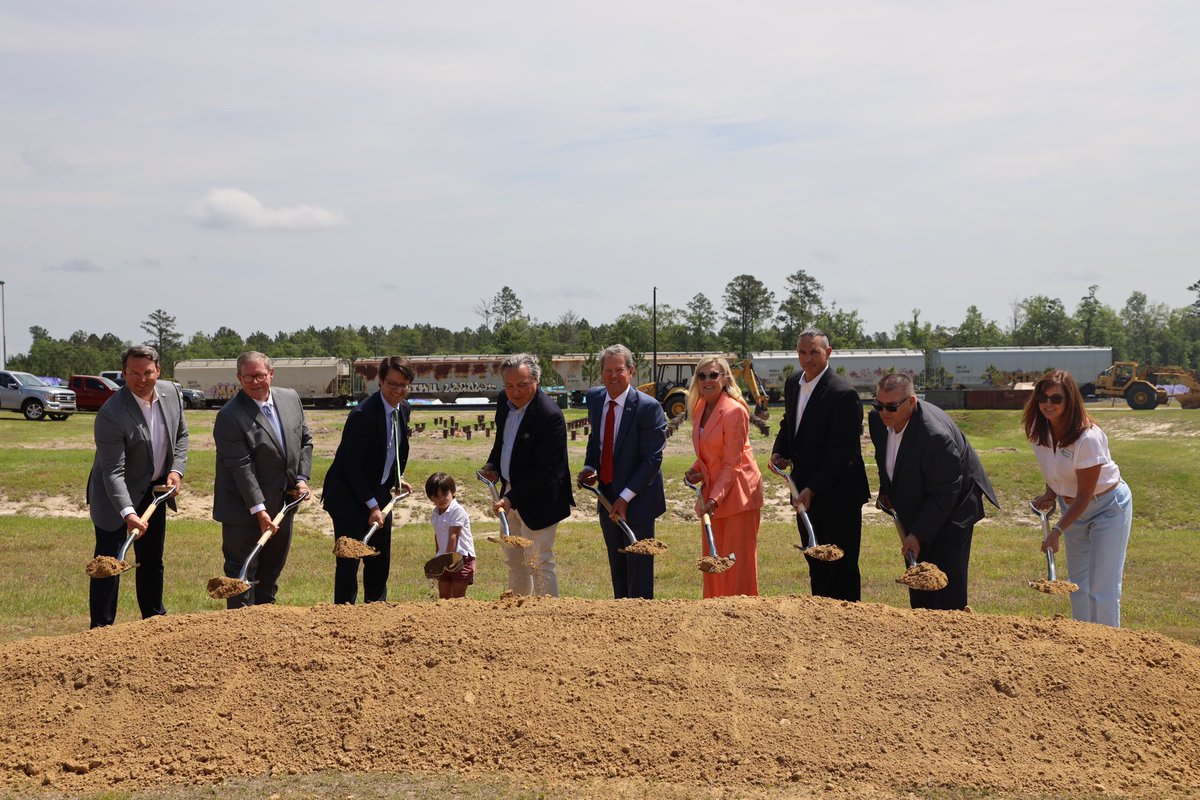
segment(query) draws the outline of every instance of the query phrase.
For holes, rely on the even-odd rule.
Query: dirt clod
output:
[[[721,557],[705,556],[697,560],[697,567],[700,571],[712,574],[718,574],[729,570],[735,565],[735,561],[727,557]]]
[[[924,562],[919,562],[907,569],[903,575],[896,579],[896,583],[901,584],[920,591],[935,591],[943,589],[948,585],[948,579],[945,573],[932,563]]]
[[[110,556],[97,556],[86,565],[85,572],[91,578],[105,578],[118,575],[132,567],[128,562],[122,561]]]
[[[1029,586],[1037,591],[1051,595],[1064,595],[1076,592],[1079,588],[1078,584],[1069,581],[1059,580],[1052,581],[1043,579],[1028,582]]]
[[[345,536],[337,537],[333,551],[334,555],[340,558],[360,558],[378,555],[379,551],[375,548],[365,544],[361,541]]]
[[[619,548],[617,552],[638,555],[656,556],[666,553],[668,549],[665,543],[653,538],[647,538],[638,540],[638,541],[623,548]]]
[[[794,544],[795,547],[804,551],[805,555],[820,561],[837,561],[844,557],[844,551],[836,545],[817,545],[811,548],[807,548],[799,544]]]
[[[209,596],[214,599],[226,599],[238,596],[251,588],[249,583],[233,578],[221,576],[212,578],[208,581],[206,586]]]
[[[498,536],[487,536],[488,541],[501,543],[506,546],[528,548],[532,546],[532,541],[525,537],[519,536],[510,536],[500,535]]]

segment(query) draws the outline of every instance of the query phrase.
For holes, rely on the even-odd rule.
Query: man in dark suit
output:
[[[242,389],[221,408],[215,418],[213,434],[216,446],[213,518],[221,522],[225,576],[236,577],[260,536],[268,530],[275,531],[246,573],[252,588],[227,600],[228,608],[275,603],[278,578],[284,567],[290,547],[293,515],[288,514],[277,528],[272,520],[286,502],[309,491],[307,483],[312,464],[312,442],[298,394],[293,389],[271,388],[274,372],[266,354],[249,350],[239,355],[236,373]]]
[[[373,524],[381,526],[371,537],[370,544],[379,554],[362,559],[364,602],[386,601],[390,565],[391,513],[385,518],[381,510],[390,502],[393,488],[411,492],[413,488],[403,479],[409,452],[408,423],[411,409],[406,398],[415,374],[406,357],[393,356],[380,360],[378,377],[380,388],[349,414],[333,461],[326,475],[321,502],[333,521],[335,535],[361,540]],[[358,558],[336,558],[334,604],[354,604],[358,591]]]
[[[159,506],[146,524],[139,517],[153,499],[153,487],[160,485],[179,487],[187,460],[189,437],[180,393],[174,384],[157,382],[160,372],[158,351],[146,346],[133,346],[121,356],[125,385],[105,402],[98,413],[94,425],[95,453],[93,467],[88,479],[87,498],[95,531],[95,555],[116,557],[130,531],[139,530],[134,546],[138,566],[135,576],[136,595],[143,618],[166,614],[163,599],[166,508]],[[120,577],[116,576],[90,580],[89,601],[92,628],[114,624],[116,615]],[[175,509],[174,498],[166,502]]]
[[[661,406],[655,399],[631,386],[634,370],[633,353],[623,345],[613,345],[603,351],[600,358],[604,386],[588,390],[587,401],[590,432],[583,469],[577,477],[588,485],[594,485],[613,505],[611,516],[598,507],[602,531],[607,550],[615,598],[653,598],[654,580],[653,556],[618,553],[630,543],[616,521],[623,518],[639,538],[653,538],[656,519],[665,512],[665,499],[661,467],[666,441],[666,418]]]
[[[984,517],[983,497],[999,508],[994,491],[974,449],[947,414],[936,406],[917,400],[910,377],[899,373],[887,375],[878,382],[874,411],[869,415],[868,422],[880,478],[880,503],[896,511],[907,535],[903,541],[902,552],[938,566],[948,577],[947,587],[933,592],[910,590],[910,604],[913,608],[960,609],[967,607],[968,564],[974,524]]]
[[[860,553],[863,505],[869,498],[869,489],[861,451],[862,409],[857,392],[847,381],[827,366],[832,350],[827,333],[811,328],[800,333],[796,346],[801,369],[785,381],[785,411],[773,448],[772,461],[781,469],[789,468],[800,495],[797,504],[804,505],[818,543],[836,545],[845,552],[842,560],[823,561],[807,557],[812,595],[852,601],[861,600]],[[806,540],[806,530],[797,514],[796,523],[802,538]]]
[[[565,418],[560,408],[539,386],[540,366],[535,356],[522,352],[507,358],[500,364],[505,390],[498,400],[495,418],[496,438],[483,471],[490,481],[501,480],[502,497],[493,507],[506,513],[511,535],[525,537],[534,543],[527,549],[508,545],[504,547],[509,576],[509,588],[517,595],[560,595],[553,552],[557,523],[568,517],[574,504],[569,472]]]

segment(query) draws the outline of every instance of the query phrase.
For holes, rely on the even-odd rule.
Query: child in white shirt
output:
[[[462,555],[462,566],[458,571],[444,570],[438,580],[439,598],[446,599],[465,597],[468,586],[474,582],[476,560],[469,516],[455,498],[456,486],[453,477],[446,473],[438,472],[429,476],[425,484],[425,492],[434,505],[431,515],[431,522],[434,529],[436,555],[455,553]]]

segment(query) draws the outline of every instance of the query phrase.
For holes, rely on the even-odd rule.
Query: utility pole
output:
[[[659,394],[657,382],[657,288],[655,285],[652,295],[652,371],[651,380],[655,382],[655,395]]]
[[[5,281],[0,280],[0,338],[2,338],[2,343],[0,343],[0,369],[7,369],[6,329],[6,314],[4,306],[4,291]]]

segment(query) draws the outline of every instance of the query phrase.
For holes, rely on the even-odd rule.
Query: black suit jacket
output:
[[[810,488],[813,493],[813,511],[817,514],[834,506],[841,508],[859,507],[869,499],[870,493],[861,451],[862,409],[856,390],[832,369],[828,369],[815,385],[797,429],[795,417],[802,372],[793,373],[785,383],[785,411],[772,451],[792,462],[792,477],[798,489]]]
[[[999,508],[994,491],[978,457],[964,435],[944,411],[928,403],[919,401],[903,433],[891,480],[886,473],[887,429],[878,412],[870,412],[868,422],[880,478],[880,493],[889,499],[906,530],[924,544],[946,535],[969,529],[984,516],[982,496]]]
[[[406,467],[410,449],[407,430],[411,411],[408,401],[402,401],[397,408],[400,416],[398,456],[400,475],[393,461],[387,480],[380,484],[390,434],[385,405],[378,391],[364,401],[348,415],[334,459],[326,474],[322,494],[322,505],[331,516],[365,517],[368,513],[367,501],[374,497],[380,506],[388,504],[390,487],[396,486]]]
[[[568,517],[574,504],[567,450],[567,435],[564,415],[552,398],[539,388],[527,406],[520,423],[511,456],[509,469],[511,484],[501,482],[512,505],[529,528],[536,530],[548,527]],[[506,425],[510,411],[506,395],[502,392],[498,398],[495,418],[496,436],[488,461],[499,473]]]

